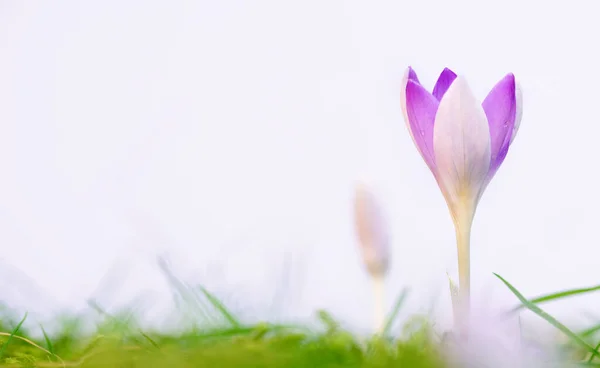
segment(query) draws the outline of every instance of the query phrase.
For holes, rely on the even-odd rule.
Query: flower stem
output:
[[[383,332],[385,321],[385,314],[384,291],[384,277],[381,275],[374,275],[372,278],[373,283],[374,303],[374,316],[375,330],[378,335]]]
[[[473,216],[472,211],[464,211],[455,223],[458,259],[459,282],[458,309],[458,313],[455,313],[456,319],[455,323],[460,330],[466,329],[468,321],[467,321],[470,309],[470,292],[471,288],[470,277],[470,239]]]

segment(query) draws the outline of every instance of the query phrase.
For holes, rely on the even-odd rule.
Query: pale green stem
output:
[[[470,307],[470,292],[471,288],[470,277],[470,243],[471,227],[474,213],[467,207],[461,211],[455,219],[455,225],[457,246],[459,279],[458,296],[459,312],[454,314],[458,317],[458,321],[454,321],[460,329],[466,328]]]
[[[374,275],[372,278],[373,285],[374,299],[374,321],[376,333],[379,334],[383,332],[384,325],[385,321],[385,314],[384,291],[384,279],[383,275]]]

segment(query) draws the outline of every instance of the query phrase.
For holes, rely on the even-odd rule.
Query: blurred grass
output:
[[[38,338],[33,337],[35,332],[23,326],[27,316],[20,316],[7,309],[0,321],[0,367],[223,367],[400,367],[431,368],[444,367],[429,324],[424,318],[415,317],[401,340],[385,336],[390,333],[406,295],[401,294],[386,320],[386,335],[363,338],[350,334],[335,318],[325,311],[317,311],[315,327],[266,323],[246,324],[207,288],[190,286],[178,279],[163,260],[158,263],[171,287],[179,310],[186,322],[184,329],[177,333],[143,330],[136,321],[135,314],[130,310],[123,310],[113,315],[105,310],[94,300],[89,301],[90,309],[101,317],[93,332],[85,332],[84,326],[89,325],[89,316],[83,315],[64,318],[60,330],[52,334],[47,333],[43,326],[39,326]]]
[[[434,368],[446,367],[441,350],[443,340],[438,337],[425,317],[415,316],[406,323],[401,334],[393,334],[392,329],[408,292],[402,291],[388,316],[383,334],[377,336],[361,337],[347,331],[336,318],[325,311],[318,311],[316,318],[319,323],[312,327],[305,326],[264,323],[248,324],[238,318],[208,289],[190,287],[176,278],[165,265],[163,269],[178,299],[184,301],[186,311],[193,311],[185,329],[177,333],[143,330],[137,323],[133,312],[125,310],[114,315],[107,312],[94,301],[90,301],[90,308],[103,317],[92,333],[83,331],[86,321],[83,315],[64,319],[60,330],[50,335],[41,325],[38,332],[24,325],[27,315],[19,316],[6,309],[0,321],[0,367],[213,367],[217,368],[240,367],[393,367]],[[520,308],[528,308],[567,335],[571,340],[562,348],[573,353],[573,363],[584,366],[600,366],[597,351],[600,345],[596,337],[597,325],[576,333],[539,308],[538,303],[545,303],[584,292],[579,289],[552,294],[548,297],[527,299],[509,282],[497,275],[500,280],[512,291],[521,303]]]
[[[12,332],[1,335],[0,366],[5,367],[232,367],[438,367],[444,366],[429,331],[429,327],[424,321],[405,338],[396,340],[380,337],[374,337],[362,340],[345,330],[327,312],[321,311],[317,314],[323,327],[313,331],[304,327],[261,323],[250,325],[240,324],[207,329],[193,328],[179,334],[162,334],[157,332],[140,330],[135,325],[116,318],[108,319],[97,327],[96,333],[86,336],[68,326],[53,337],[46,335],[40,341],[28,336],[29,331],[21,329],[23,319],[13,328],[7,328],[11,323],[3,320],[1,328]]]

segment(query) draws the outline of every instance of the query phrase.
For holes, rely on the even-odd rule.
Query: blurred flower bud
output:
[[[364,185],[358,185],[355,191],[354,207],[355,225],[356,232],[363,260],[367,270],[372,277],[383,277],[387,272],[390,258],[389,245],[389,238],[386,225],[381,210],[371,192]]]

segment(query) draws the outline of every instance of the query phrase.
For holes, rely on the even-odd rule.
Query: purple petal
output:
[[[491,142],[491,157],[490,170],[488,176],[488,180],[492,178],[505,158],[509,147],[514,127],[516,115],[516,104],[515,79],[513,74],[509,74],[496,84],[483,102],[482,106],[486,114],[489,123]]]
[[[439,102],[452,83],[457,77],[457,76],[454,72],[447,68],[444,69],[438,78],[433,90],[433,95]]]
[[[415,71],[409,66],[408,80],[412,80],[420,84],[420,82]]]
[[[435,173],[435,158],[433,148],[433,131],[435,118],[439,103],[438,100],[417,82],[413,80],[409,80],[406,89],[406,100],[407,114],[412,134],[418,149],[429,168]]]

